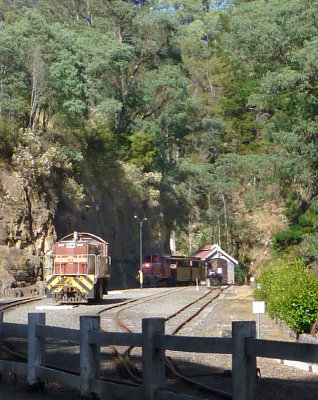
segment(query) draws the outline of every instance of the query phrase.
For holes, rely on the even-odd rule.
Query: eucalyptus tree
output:
[[[255,2],[239,2],[232,17],[229,22],[227,31],[222,35],[222,45],[230,56],[231,68],[235,74],[245,71],[245,82],[249,85],[251,90],[245,92],[245,103],[249,114],[263,126],[258,130],[256,138],[263,145],[254,148],[262,159],[271,164],[268,175],[279,183],[280,194],[289,199],[285,205],[289,214],[294,207],[297,211],[297,218],[289,220],[290,228],[277,234],[274,240],[276,248],[283,249],[290,245],[300,245],[300,255],[305,257],[306,261],[316,263],[316,254],[313,249],[317,239],[317,229],[314,221],[317,217],[317,156],[318,152],[317,139],[317,50],[318,26],[316,2],[295,0],[289,1],[266,1],[260,0]],[[243,93],[244,86],[239,84],[238,88]]]
[[[167,14],[154,12],[149,6],[137,7],[131,2],[117,1],[106,4],[100,11],[93,28],[83,31],[80,36],[80,42],[83,50],[89,89],[89,102],[92,118],[106,124],[113,137],[114,143],[122,159],[130,160],[148,170],[158,170],[164,174],[169,170],[169,166],[181,150],[185,136],[191,129],[191,120],[196,111],[196,105],[190,98],[187,88],[187,82],[182,66],[182,59],[176,37],[178,33],[173,17]]]
[[[2,24],[0,35],[0,41],[2,48],[0,62],[0,78],[1,82],[0,89],[0,113],[10,119],[15,119],[21,127],[39,127],[44,130],[52,116],[58,113],[73,116],[84,116],[87,111],[85,74],[79,50],[76,46],[76,40],[74,34],[58,24],[50,26],[41,15],[33,11],[27,11],[22,19],[10,26]]]
[[[317,124],[317,92],[315,88],[317,79],[317,54],[315,50],[318,36],[317,13],[317,2],[296,0],[288,1],[274,1],[269,2],[259,1],[252,4],[247,3],[237,7],[237,12],[231,22],[231,31],[228,37],[228,44],[232,48],[235,60],[239,60],[247,65],[250,75],[257,77],[259,84],[257,88],[248,98],[248,105],[255,114],[262,115],[267,123],[268,138],[272,144],[272,148],[281,157],[282,167],[280,172],[283,184],[288,187],[292,182],[303,196],[309,199],[317,195],[317,160],[316,155],[318,150],[316,138]]]

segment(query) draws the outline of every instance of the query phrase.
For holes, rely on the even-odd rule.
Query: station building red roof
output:
[[[212,258],[220,258],[220,256],[222,256],[227,259],[228,259],[234,263],[234,264],[238,264],[238,261],[232,257],[223,250],[222,251],[221,247],[216,244],[209,244],[211,245],[206,245],[202,247],[194,254],[193,253],[193,257],[199,258],[202,260],[207,261]]]

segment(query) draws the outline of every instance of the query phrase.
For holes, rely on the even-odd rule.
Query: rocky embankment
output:
[[[55,236],[55,229],[53,223],[55,212],[55,203],[52,195],[40,191],[35,187],[28,184],[23,174],[19,169],[9,168],[3,165],[0,168],[0,279],[1,297],[8,296],[21,296],[23,293],[23,288],[40,280],[43,273],[43,256],[48,249],[52,248]],[[37,291],[36,287],[32,290]]]

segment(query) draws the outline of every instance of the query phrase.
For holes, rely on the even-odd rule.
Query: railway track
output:
[[[165,317],[167,331],[171,334],[176,335],[189,323],[194,319],[208,306],[220,296],[220,295],[228,286],[206,291],[203,295]],[[196,387],[200,391],[209,392],[221,397],[229,399],[233,397],[228,393],[206,385],[204,385],[192,379],[190,379],[180,372],[178,367],[171,357],[166,357],[166,369],[176,377],[187,383]],[[137,383],[141,383],[141,375],[140,368],[137,368],[131,357],[131,353],[135,349],[131,347],[127,349],[121,355],[116,348],[114,351],[117,356],[125,366],[126,371],[129,373],[131,379]],[[135,332],[125,324],[120,316],[121,312],[122,313],[135,305],[128,305],[117,312],[115,319],[118,326],[126,332]],[[142,302],[141,304],[147,303],[154,300],[153,297]],[[140,359],[142,358],[140,354],[134,357]],[[136,353],[140,352],[139,348]]]
[[[35,302],[41,300],[45,298],[45,296],[34,296],[36,297],[21,298],[23,299],[8,300],[10,301],[6,302],[0,304],[0,311],[8,310],[9,309],[23,305],[28,303]]]
[[[51,368],[76,374],[78,374],[78,371],[75,366],[79,362],[73,361],[74,367],[66,368],[62,367],[64,364],[64,359],[56,362],[52,359],[52,354],[60,352],[78,352],[79,347],[78,343],[74,343],[67,341],[58,341],[47,339],[46,344],[46,348],[48,355],[49,362],[45,365]],[[92,312],[95,314],[110,313],[128,307],[132,307],[155,299],[159,299],[171,294],[184,290],[184,288],[169,288],[158,294],[143,295],[141,298],[136,298],[120,301],[119,303],[103,306],[93,304],[92,307],[100,309],[96,312]],[[27,356],[27,343],[26,339],[21,339],[17,341],[13,338],[2,347],[10,357],[19,360],[26,360]],[[9,310],[16,307],[25,305],[27,303],[38,301],[46,297],[34,297],[34,298],[14,300],[9,303],[2,305],[3,310]],[[112,362],[115,354],[115,364],[123,364],[123,363],[116,348],[112,347],[111,349],[113,353],[110,358]],[[81,309],[84,315],[88,306],[84,305],[77,306],[77,314],[81,314]],[[74,357],[74,355],[70,357],[70,363]],[[117,378],[122,380],[122,374]],[[111,380],[116,382],[116,377]],[[73,324],[70,320],[69,324]],[[126,369],[125,364],[124,367]]]
[[[35,296],[33,297],[23,298],[11,300],[9,300],[0,304],[0,311],[3,312],[6,310],[12,309],[29,303],[37,302],[45,298],[45,296]],[[26,359],[26,353],[24,354],[13,349],[3,344],[2,349],[2,350],[18,359],[22,359],[22,360]]]
[[[104,306],[97,312],[101,317],[101,322],[102,329],[104,320],[112,320],[119,330],[129,332],[136,332],[138,324],[141,325],[141,318],[146,316],[141,313],[139,323],[135,317],[132,325],[131,316],[135,315],[136,311],[146,307],[149,311],[151,308],[151,302],[167,304],[170,296],[170,303],[175,302],[174,295],[178,297],[187,291],[194,291],[194,287],[183,287],[179,288],[168,289],[158,294],[145,295],[141,298],[135,299],[129,299],[115,304]],[[102,379],[112,382],[124,382],[133,385],[140,385],[141,381],[141,369],[140,365],[141,356],[134,348],[119,349],[113,346],[111,348],[101,349],[103,367],[101,368],[103,372],[115,361],[116,369],[116,373],[110,377],[104,376]],[[181,332],[183,328],[195,318],[225,290],[225,286],[211,290],[205,289],[202,295],[195,294],[195,299],[185,306],[175,308],[172,312],[166,313],[165,317],[167,326],[168,333],[173,334],[177,334]],[[195,385],[198,390],[208,391],[226,398],[231,398],[229,394],[217,390],[213,388],[202,385],[186,377],[178,371],[178,366],[171,358],[167,358],[166,366],[169,373],[191,385]],[[57,346],[60,352],[67,351],[76,351],[78,344],[62,342],[58,342],[48,341],[48,353],[53,354],[57,351]],[[77,368],[65,368],[53,362],[48,362],[46,366],[62,371],[78,374]],[[36,301],[42,298],[24,299],[26,301],[17,301],[10,307],[15,307],[19,305],[24,304],[28,301]],[[14,357],[26,358],[26,352],[11,351]],[[130,316],[130,320],[127,321],[127,312]],[[132,362],[132,350],[134,353]],[[9,308],[10,304],[5,306]],[[73,350],[69,349],[73,346]],[[138,362],[134,362],[137,358]]]

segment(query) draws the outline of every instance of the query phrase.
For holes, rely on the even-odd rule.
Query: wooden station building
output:
[[[221,283],[234,284],[235,274],[235,268],[238,264],[238,261],[225,252],[221,247],[216,244],[212,244],[210,245],[206,245],[199,249],[193,256],[200,259],[204,262],[206,270],[206,276],[211,277],[215,276],[219,278]]]

